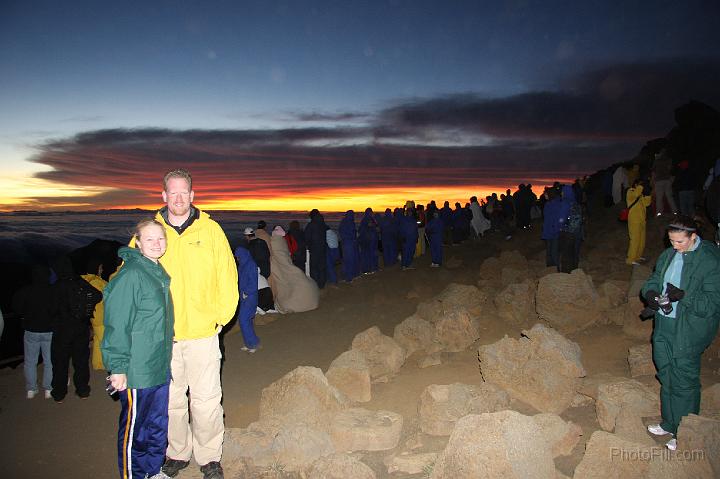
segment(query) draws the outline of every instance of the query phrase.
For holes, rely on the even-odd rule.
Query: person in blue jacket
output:
[[[339,234],[341,242],[342,259],[343,267],[343,274],[345,281],[350,282],[360,274],[358,245],[356,228],[354,220],[354,210],[348,210],[339,225]]]
[[[541,238],[546,241],[546,266],[558,266],[559,258],[559,237],[561,225],[563,205],[561,203],[557,190],[553,188],[549,188],[546,192],[547,198],[543,211],[543,226]]]
[[[377,226],[372,208],[367,208],[358,228],[358,242],[360,254],[361,271],[365,274],[371,274],[378,270],[378,262],[377,251],[378,241]]]
[[[305,228],[305,240],[307,248],[310,253],[310,276],[316,283],[319,289],[324,288],[327,278],[327,253],[326,232],[328,228],[324,220],[323,216],[316,208],[309,213],[310,221]]]
[[[412,269],[412,263],[418,238],[418,225],[411,208],[406,208],[400,226],[400,237],[402,245],[401,256],[401,264],[402,270]]]
[[[240,300],[237,317],[245,345],[241,349],[249,353],[254,353],[258,348],[260,341],[255,332],[254,327],[254,320],[258,305],[258,279],[259,269],[248,249],[242,246],[238,246],[234,251],[234,255],[238,263],[238,283]]]
[[[429,239],[431,256],[431,267],[439,267],[442,265],[443,253],[442,247],[444,226],[439,216],[439,212],[433,211],[425,229],[425,233]]]
[[[386,267],[394,265],[397,261],[398,251],[398,223],[391,210],[387,208],[381,220],[380,224],[384,266]]]
[[[327,281],[333,284],[337,284],[336,263],[340,258],[339,241],[337,233],[329,227],[326,232],[327,256]]]

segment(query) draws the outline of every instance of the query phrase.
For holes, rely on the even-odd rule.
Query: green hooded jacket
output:
[[[685,297],[676,304],[676,318],[666,318],[659,313],[655,314],[655,328],[654,335],[659,334],[668,335],[662,325],[668,321],[678,321],[673,340],[673,357],[678,358],[699,355],[709,346],[717,333],[720,320],[720,250],[713,242],[703,241],[695,250],[684,253],[678,253],[672,248],[666,249],[659,257],[656,263],[654,272],[642,287],[643,298],[650,290],[662,292],[665,273],[675,254],[683,254],[683,265],[680,284],[676,286],[685,291]]]
[[[171,356],[174,324],[172,303],[169,291],[170,278],[161,265],[153,262],[142,255],[138,249],[122,247],[117,254],[124,260],[124,264],[118,273],[109,283],[104,291],[104,322],[105,330],[101,347],[104,365],[113,374],[127,374],[128,388],[137,389],[146,388],[162,384],[168,380]]]

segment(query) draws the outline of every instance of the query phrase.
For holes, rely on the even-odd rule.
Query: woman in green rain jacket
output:
[[[700,365],[702,352],[710,345],[717,333],[720,316],[720,251],[715,243],[700,239],[695,221],[685,216],[676,216],[667,229],[671,247],[662,252],[656,263],[654,271],[641,290],[649,308],[655,310],[655,323],[652,337],[653,357],[661,387],[660,393],[662,420],[660,424],[648,426],[648,431],[655,435],[675,435],[681,419],[691,413],[698,414],[700,402]],[[667,442],[668,449],[674,450],[678,445],[674,437]]]

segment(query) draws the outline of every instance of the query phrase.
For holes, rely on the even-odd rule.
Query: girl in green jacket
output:
[[[704,241],[699,237],[696,223],[690,217],[678,215],[666,229],[671,246],[659,256],[653,273],[641,290],[649,308],[656,310],[654,330],[652,338],[653,356],[661,386],[660,394],[662,423],[648,426],[648,431],[654,435],[676,435],[681,419],[691,413],[698,415],[701,395],[700,374],[701,355],[713,340],[717,332],[720,315],[720,251],[714,242]],[[677,449],[677,440],[673,437],[666,444],[670,450]]]
[[[162,477],[160,470],[164,461],[167,444],[168,398],[173,331],[173,315],[169,292],[170,278],[157,260],[166,252],[166,241],[164,227],[153,219],[140,222],[136,227],[135,238],[136,248],[121,248],[117,254],[125,261],[119,272],[104,290],[104,320],[105,332],[101,346],[103,361],[109,372],[108,392],[113,393],[113,389],[119,392],[121,405],[118,436],[118,464],[121,479],[134,478]]]

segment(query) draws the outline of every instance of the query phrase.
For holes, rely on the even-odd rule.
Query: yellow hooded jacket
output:
[[[239,297],[237,267],[226,236],[221,227],[204,212],[200,212],[199,217],[180,234],[166,222],[159,211],[154,219],[165,226],[167,241],[167,251],[159,260],[171,279],[170,289],[174,313],[174,340],[200,339],[213,336],[234,317]],[[132,240],[130,246],[135,246]]]

